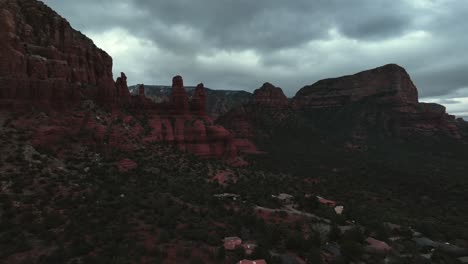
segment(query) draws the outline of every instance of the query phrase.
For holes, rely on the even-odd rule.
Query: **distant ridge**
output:
[[[216,118],[224,114],[233,108],[241,105],[250,101],[252,97],[252,93],[240,90],[218,90],[207,88],[205,87],[207,97],[206,112],[210,117]],[[145,85],[145,96],[156,102],[168,101],[172,91],[171,85]],[[191,97],[195,90],[196,86],[186,86],[185,88],[189,96]],[[138,94],[138,85],[129,86],[130,94]]]

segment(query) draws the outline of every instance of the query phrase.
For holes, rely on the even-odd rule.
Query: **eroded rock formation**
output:
[[[178,76],[173,77],[172,83],[172,87],[171,102],[173,106],[173,113],[176,114],[188,114],[189,112],[189,100],[188,95],[184,87],[183,81],[182,77],[178,75]]]
[[[196,87],[192,97],[191,104],[191,109],[194,114],[202,116],[206,115],[206,110],[205,112],[206,104],[206,92],[203,83],[199,83]]]
[[[289,104],[288,99],[284,94],[281,88],[277,87],[268,82],[263,84],[260,88],[255,90],[253,94],[253,97],[254,103],[266,106],[279,107],[284,107],[288,105]]]
[[[130,102],[130,98],[131,96],[128,88],[127,81],[127,76],[122,71],[120,77],[118,77],[115,83],[115,90],[116,94],[115,96],[114,103],[117,103],[122,105],[127,104]]]
[[[3,107],[12,108],[21,108],[35,106],[46,108],[62,108],[84,97],[93,97],[104,103],[113,103],[115,96],[115,86],[112,75],[112,58],[105,52],[95,46],[91,40],[79,32],[72,29],[67,21],[41,2],[37,1],[17,0],[0,1],[0,51],[0,103]]]
[[[138,94],[140,97],[144,97],[145,95],[145,88],[144,84],[140,84],[138,88]]]
[[[71,141],[105,152],[118,150],[126,152],[131,152],[152,143],[163,142],[174,143],[179,149],[205,157],[220,157],[228,160],[235,159],[240,151],[253,146],[240,141],[224,128],[213,124],[212,120],[205,114],[206,94],[203,84],[198,85],[190,102],[181,76],[174,76],[171,96],[169,102],[156,103],[145,97],[144,85],[140,86],[138,95],[132,96],[127,85],[127,76],[122,72],[114,83],[112,75],[112,58],[105,52],[95,46],[91,40],[79,32],[74,30],[67,21],[41,2],[33,0],[0,0],[0,104],[1,108],[13,112],[20,110],[28,113],[45,112],[44,117],[36,118],[21,117],[14,121],[16,127],[26,130],[33,130],[31,141],[36,147],[49,149],[58,154],[70,147]],[[123,162],[125,168],[130,162]]]

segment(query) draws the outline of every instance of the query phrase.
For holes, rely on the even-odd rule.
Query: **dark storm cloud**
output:
[[[424,96],[441,96],[449,94],[455,91],[464,87],[468,87],[468,62],[463,62],[465,63],[449,65],[444,67],[436,67],[433,69],[429,69],[422,72],[418,74],[419,76],[418,86],[425,87]]]
[[[254,90],[267,80],[282,87],[288,96],[293,96],[299,88],[323,78],[350,74],[389,63],[398,63],[406,68],[419,90],[421,97],[447,97],[468,86],[468,37],[465,32],[468,22],[464,17],[468,9],[468,1],[442,0],[356,0],[352,1],[332,0],[297,0],[293,1],[275,0],[169,0],[82,0],[78,1],[46,0],[45,2],[69,20],[73,26],[89,35],[114,57],[115,72],[126,71],[131,73],[130,82],[167,83],[174,74],[182,74],[187,83],[202,81],[213,88]]]
[[[329,30],[335,27],[345,35],[357,39],[364,38],[377,39],[395,36],[403,32],[411,22],[410,7],[405,1],[398,4],[382,4],[382,1],[364,0],[349,1],[327,0],[312,1],[308,0],[297,0],[293,2],[280,0],[217,0],[191,1],[186,0],[154,1],[145,0],[115,1],[106,0],[98,1],[87,0],[74,2],[53,0],[49,0],[45,2],[62,11],[76,26],[93,30],[101,30],[111,27],[120,26],[160,43],[168,42],[170,48],[177,39],[167,40],[171,37],[170,30],[177,26],[185,26],[198,32],[208,44],[221,49],[256,49],[262,51],[300,45],[305,42],[315,39],[326,38]]]
[[[400,34],[405,31],[412,19],[408,16],[401,17],[395,16],[379,16],[355,23],[351,22],[346,24],[343,24],[340,28],[346,36],[358,39],[363,39],[376,40],[382,38],[391,37]]]

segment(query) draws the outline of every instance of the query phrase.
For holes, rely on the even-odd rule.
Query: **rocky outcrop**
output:
[[[173,114],[188,114],[189,112],[189,100],[188,95],[184,87],[183,81],[182,77],[178,75],[178,76],[173,77],[172,82],[172,93],[170,99],[173,109]]]
[[[456,121],[457,126],[460,131],[460,132],[464,138],[468,138],[468,121],[466,121],[462,118],[457,118]]]
[[[127,76],[122,71],[120,77],[118,77],[115,83],[115,90],[116,94],[114,102],[121,104],[128,104],[130,101],[131,96],[128,88],[127,81]]]
[[[293,105],[297,108],[337,107],[367,99],[384,104],[414,104],[418,103],[418,92],[411,79],[405,69],[395,64],[389,64],[384,66],[351,75],[335,78],[321,80],[311,85],[304,87],[298,91],[293,99]]]
[[[461,130],[457,127],[457,123],[455,117],[446,113],[446,108],[441,105],[433,103],[419,103],[414,105],[409,105],[404,107],[394,108],[391,110],[392,116],[388,119],[392,122],[394,131],[396,130],[398,135],[402,136],[420,135],[431,136],[444,135],[456,138],[462,138]]]
[[[173,143],[181,150],[203,157],[215,157],[227,159],[235,159],[239,154],[246,153],[256,153],[258,152],[254,144],[247,139],[239,138],[222,126],[213,124],[212,120],[206,119],[201,119],[196,116],[186,116],[168,117],[154,116],[149,122],[150,129],[148,134],[141,134],[145,142],[150,143],[166,142]]]
[[[138,96],[141,97],[145,97],[145,88],[144,84],[140,84],[138,87]]]
[[[94,98],[101,102],[111,104],[115,98],[115,86],[112,75],[112,59],[108,54],[95,46],[91,40],[79,32],[74,30],[67,21],[41,2],[24,0],[0,1],[0,47],[1,51],[0,56],[0,105],[9,108],[29,108],[33,106],[45,108],[64,108],[83,97]]]
[[[206,104],[206,95],[207,97],[203,83],[199,83],[196,87],[191,100],[191,109],[193,114],[202,116],[206,115],[206,110],[205,112]]]
[[[281,107],[286,107],[289,103],[288,99],[284,94],[281,88],[275,86],[267,82],[263,84],[260,88],[254,91],[253,96],[253,100],[255,104],[264,105],[262,106]]]

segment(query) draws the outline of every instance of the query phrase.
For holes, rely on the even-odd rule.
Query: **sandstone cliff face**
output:
[[[444,106],[433,104],[419,103],[417,90],[406,70],[396,64],[390,64],[344,77],[321,80],[312,85],[303,87],[293,99],[293,108],[310,112],[319,119],[320,113],[327,112],[327,120],[338,120],[354,121],[355,138],[366,138],[366,131],[370,129],[377,130],[387,135],[402,137],[421,135],[431,136],[438,135],[443,135],[457,138],[461,137],[454,118],[446,113]],[[343,113],[343,109],[349,112],[354,112],[354,116],[347,116]]]
[[[418,103],[418,92],[405,69],[395,64],[388,64],[388,65],[365,71],[352,75],[329,79],[321,80],[309,86],[306,86],[299,90],[293,100],[293,105],[297,108],[313,108],[342,106],[351,103],[367,99],[384,104],[414,104]]]
[[[276,87],[270,83],[264,83],[260,88],[255,90],[253,95],[254,101],[254,103],[261,105],[267,106],[278,107],[284,107],[288,106],[289,102],[287,98],[284,94],[281,88],[277,87]]]
[[[0,5],[0,51],[0,99],[2,107],[26,107],[33,105],[45,107],[62,108],[78,100],[82,97],[93,97],[110,104],[115,97],[115,86],[112,77],[112,59],[108,54],[95,46],[92,41],[82,34],[72,29],[67,21],[41,2],[24,0],[1,0]]]

